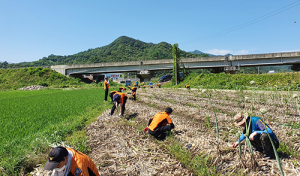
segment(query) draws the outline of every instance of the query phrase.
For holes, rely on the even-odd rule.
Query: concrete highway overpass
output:
[[[285,52],[281,53],[256,54],[248,55],[234,55],[226,57],[222,56],[214,57],[185,58],[181,58],[181,63],[188,69],[199,69],[212,68],[213,70],[217,68],[224,68],[225,72],[233,73],[241,67],[263,66],[276,65],[285,65],[300,64],[300,52]],[[60,73],[69,76],[79,77],[85,74],[97,74],[127,72],[136,72],[141,79],[145,78],[146,79],[153,75],[154,71],[167,70],[173,70],[173,59],[164,59],[162,60],[133,61],[125,62],[120,62],[98,63],[87,64],[65,65],[57,65],[51,66],[51,69],[55,70]]]

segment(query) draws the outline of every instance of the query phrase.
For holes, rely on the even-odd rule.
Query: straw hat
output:
[[[248,113],[246,113],[242,114],[241,112],[239,113],[234,116],[235,124],[236,126],[240,126],[244,123],[245,123],[247,116],[248,118]]]

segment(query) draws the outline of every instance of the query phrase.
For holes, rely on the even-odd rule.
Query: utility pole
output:
[[[177,58],[175,53],[175,74],[176,82],[176,86],[178,84],[177,81]]]
[[[174,45],[173,43],[172,49],[172,53],[174,60],[174,65],[173,70],[173,74],[174,72],[175,71],[175,75],[174,74],[172,75],[176,77],[175,78],[175,82],[173,82],[172,80],[173,85],[175,83],[177,85],[179,81],[178,80],[178,72],[177,74],[179,68],[177,68],[178,65],[177,64],[178,60],[177,59],[181,60],[180,59],[180,55],[178,45],[176,42]],[[175,66],[175,69],[174,68]]]
[[[259,66],[258,68],[258,75],[259,73]]]

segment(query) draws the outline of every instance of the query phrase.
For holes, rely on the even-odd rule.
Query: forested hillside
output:
[[[147,60],[170,59],[172,58],[172,45],[168,43],[164,42],[158,43],[160,44],[147,43],[124,36],[122,36],[117,39],[111,43],[109,45],[77,53],[77,54],[65,56],[56,55],[52,54],[37,61],[32,62],[28,62],[13,64],[9,64],[6,62],[1,63],[0,68],[13,68],[26,67],[41,66],[60,65],[83,64],[93,63],[114,62],[130,61]],[[181,57],[184,58],[205,57],[209,56],[206,54],[195,54],[187,52],[180,50]]]

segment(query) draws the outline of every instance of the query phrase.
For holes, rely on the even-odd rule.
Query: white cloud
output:
[[[241,50],[236,52],[232,53],[235,55],[247,55],[249,52],[246,50]]]
[[[227,50],[221,49],[222,50],[216,49],[212,49],[204,52],[207,53],[215,55],[225,55],[233,52],[231,50]]]
[[[210,49],[212,50],[204,51],[204,53],[207,53],[215,55],[224,55],[228,54],[239,55],[246,55],[250,53],[246,50],[235,51],[222,49]]]
[[[289,50],[279,51],[282,52],[299,52],[300,50],[300,49],[295,49],[293,50]]]

